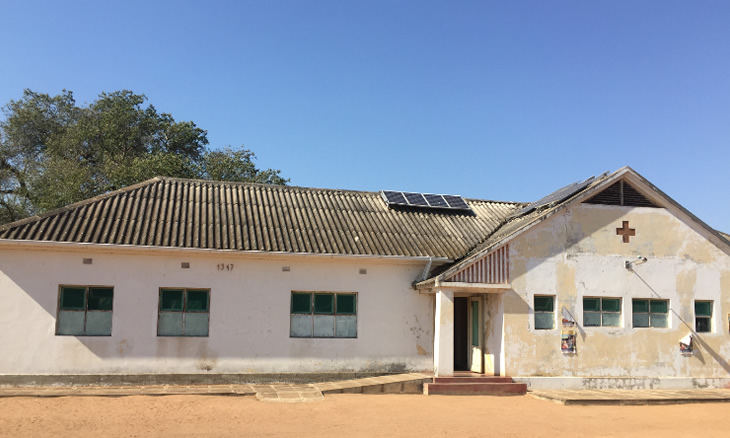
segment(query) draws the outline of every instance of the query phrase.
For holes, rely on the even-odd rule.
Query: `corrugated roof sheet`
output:
[[[389,208],[378,193],[241,183],[201,181],[158,177],[151,180],[37,216],[0,227],[0,239],[190,248],[298,253],[442,257],[458,259],[482,242],[502,224],[506,218],[524,205],[519,203],[467,200],[475,215],[414,211]]]

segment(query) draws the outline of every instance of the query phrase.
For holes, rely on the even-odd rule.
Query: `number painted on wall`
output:
[[[217,270],[220,271],[232,271],[234,268],[234,264],[227,264],[221,263],[217,265]]]

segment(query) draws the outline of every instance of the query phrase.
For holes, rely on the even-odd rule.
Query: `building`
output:
[[[510,376],[536,387],[621,387],[724,386],[730,383],[730,237],[711,228],[628,167],[562,188],[531,205],[395,192],[361,192],[159,178],[0,227],[0,334],[5,353],[0,361],[1,376],[149,375],[180,374],[385,373],[430,370],[441,376],[460,370]]]

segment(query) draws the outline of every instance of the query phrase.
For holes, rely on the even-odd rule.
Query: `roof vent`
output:
[[[658,206],[643,195],[627,182],[622,180],[613,184],[594,196],[583,202],[593,204],[613,205],[622,206],[647,207],[660,208]]]

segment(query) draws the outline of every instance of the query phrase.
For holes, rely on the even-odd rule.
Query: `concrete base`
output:
[[[431,381],[431,376],[421,373],[409,373],[373,377],[305,384],[235,384],[208,385],[200,384],[146,385],[128,385],[118,386],[102,385],[98,386],[78,385],[28,386],[0,386],[0,397],[42,397],[81,396],[114,397],[142,395],[149,396],[180,395],[239,396],[255,394],[260,401],[289,403],[319,401],[323,399],[324,394],[345,393],[372,394],[422,394],[424,382]]]
[[[565,390],[598,389],[610,390],[619,389],[643,390],[656,389],[681,389],[730,388],[730,378],[692,378],[678,377],[674,378],[668,377],[663,378],[651,377],[513,377],[513,381],[527,384],[528,391],[539,390]]]
[[[730,392],[726,389],[688,389],[669,390],[665,389],[659,390],[602,390],[584,389],[582,390],[542,390],[531,391],[530,395],[534,398],[556,402],[565,405],[662,405],[696,403],[730,403]]]
[[[293,384],[308,384],[326,382],[333,382],[371,377],[384,376],[384,373],[288,373],[266,374],[243,374],[147,374],[125,375],[0,375],[0,386],[119,386],[172,385],[232,385],[286,383]],[[395,373],[391,375],[399,375]]]

